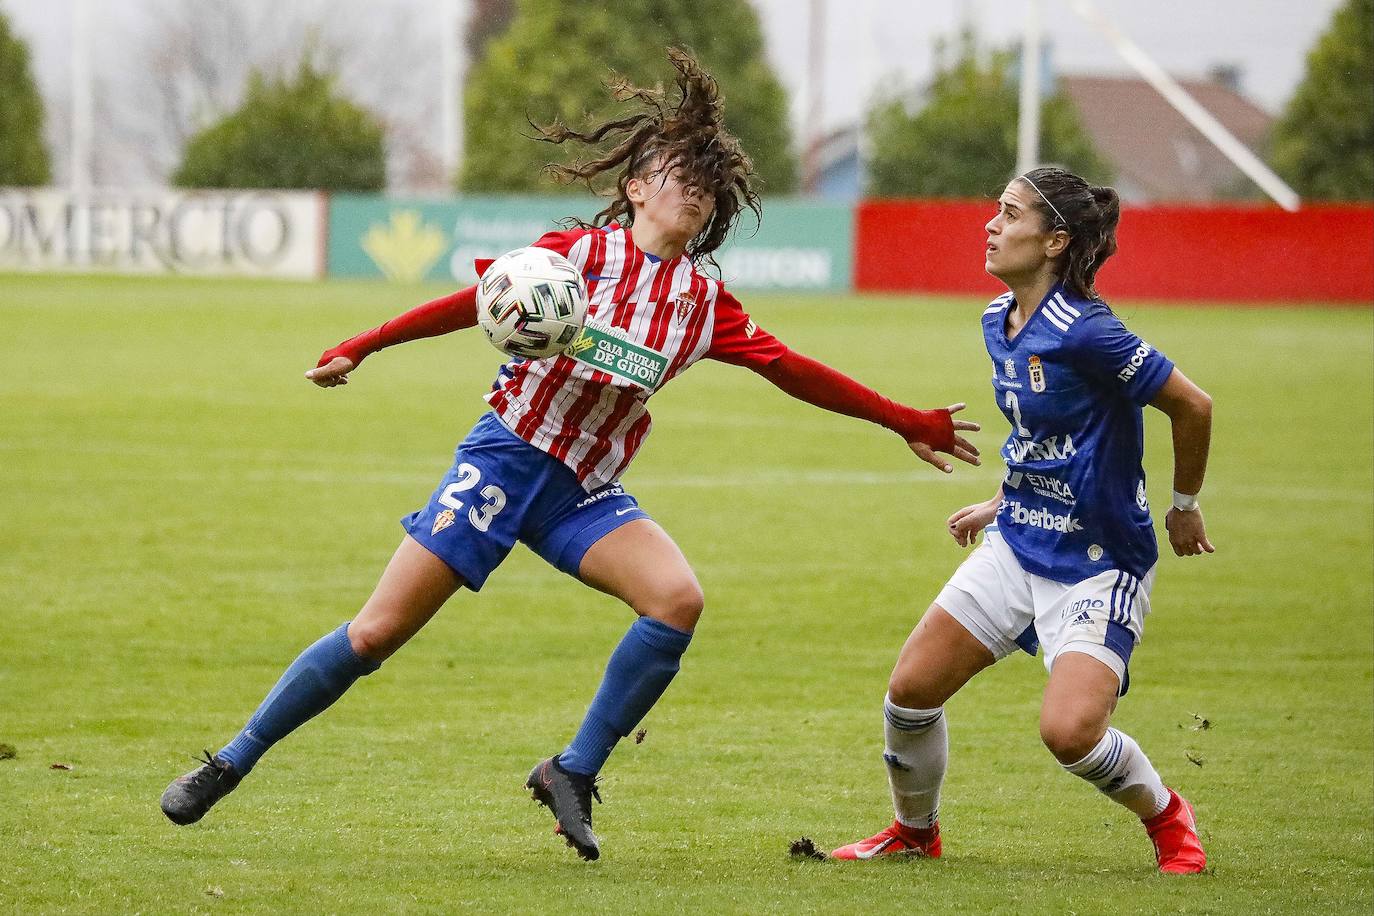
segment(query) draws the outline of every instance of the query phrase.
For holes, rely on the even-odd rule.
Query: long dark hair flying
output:
[[[752,162],[722,121],[723,104],[716,82],[688,51],[670,48],[667,57],[675,69],[676,101],[661,90],[636,87],[623,77],[614,77],[607,85],[615,101],[636,103],[639,110],[622,118],[610,120],[581,133],[557,121],[547,126],[535,125],[543,141],[560,144],[573,140],[591,147],[598,156],[567,165],[551,164],[545,168],[560,182],[582,181],[595,192],[594,178],[622,168],[616,180],[616,192],[608,206],[595,216],[592,224],[573,219],[577,225],[603,226],[614,220],[632,226],[634,213],[626,188],[631,178],[647,179],[669,170],[677,170],[681,181],[714,198],[714,211],[700,233],[688,243],[687,253],[693,262],[712,261],[711,255],[723,244],[744,207],[761,217]]]
[[[1017,179],[1028,183],[1036,193],[1031,198],[1032,206],[1039,213],[1046,228],[1051,231],[1062,229],[1068,233],[1070,240],[1065,256],[1062,281],[1075,293],[1089,299],[1100,299],[1095,287],[1095,276],[1102,264],[1117,251],[1116,231],[1120,217],[1120,200],[1114,188],[1093,186],[1077,175],[1060,168],[1044,167],[1032,170]]]

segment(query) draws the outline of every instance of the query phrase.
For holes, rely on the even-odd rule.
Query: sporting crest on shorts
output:
[[[688,291],[678,296],[675,301],[676,307],[676,317],[679,324],[683,324],[699,304],[698,298],[695,293]]]
[[[1028,360],[1028,374],[1031,392],[1041,393],[1046,389],[1045,371],[1039,356],[1032,354]]]
[[[455,521],[456,515],[452,509],[445,509],[437,514],[432,528],[431,535],[436,535],[441,531],[452,525]]]

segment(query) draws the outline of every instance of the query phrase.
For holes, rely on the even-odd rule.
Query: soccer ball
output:
[[[587,293],[585,281],[579,270],[563,256],[544,248],[528,247],[514,250],[495,260],[483,274],[477,290],[477,315],[479,324],[493,345],[507,354],[534,359],[553,356],[573,342],[583,328],[587,307]]]

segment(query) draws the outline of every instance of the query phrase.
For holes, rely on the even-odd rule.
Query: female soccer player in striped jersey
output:
[[[201,767],[171,783],[161,808],[176,824],[193,823],[242,779],[273,744],[337,700],[356,679],[370,673],[414,635],[461,586],[477,591],[517,540],[580,581],[624,601],[638,616],[610,657],[601,685],[567,749],[536,765],[526,784],[557,819],[558,830],[584,859],[597,859],[600,849],[590,821],[595,777],[618,741],[631,732],[671,683],[704,605],[701,589],[681,550],[618,483],[649,431],[648,398],[703,357],[747,367],[795,398],[885,426],[900,435],[916,455],[948,473],[953,468],[937,451],[977,465],[976,449],[958,433],[978,426],[951,417],[963,404],[928,412],[905,407],[788,348],[753,322],[729,293],[700,269],[724,240],[744,205],[759,210],[750,161],[723,126],[716,84],[689,55],[673,51],[679,100],[620,83],[616,98],[636,103],[636,112],[582,134],[557,124],[544,131],[548,140],[612,147],[597,159],[560,169],[564,178],[588,181],[618,171],[617,195],[593,225],[547,234],[535,243],[567,257],[584,272],[589,291],[588,328],[615,338],[638,355],[625,374],[596,367],[572,353],[506,364],[486,398],[491,407],[457,448],[454,464],[426,506],[402,520],[407,533],[372,594],[354,619],[316,642],[291,665],[238,735]],[[326,352],[307,377],[322,387],[340,386],[367,355],[387,346],[475,325],[475,286],[421,306]]]
[[[938,801],[949,748],[943,704],[975,674],[1018,649],[1043,651],[1050,674],[1039,717],[1042,740],[1063,766],[1139,816],[1155,846],[1158,868],[1167,873],[1196,873],[1206,865],[1190,804],[1165,784],[1134,740],[1108,724],[1129,683],[1127,664],[1143,630],[1158,555],[1141,464],[1143,452],[1143,404],[1161,409],[1172,421],[1174,461],[1173,506],[1165,518],[1171,546],[1180,557],[1212,551],[1195,496],[1202,486],[1210,439],[1211,400],[1166,357],[1126,329],[1093,289],[1096,271],[1115,250],[1119,205],[1115,190],[1094,186],[1061,169],[1041,168],[1015,179],[1006,188],[987,230],[986,269],[1010,288],[985,309],[982,322],[997,403],[1012,427],[1002,451],[1008,472],[992,500],[958,510],[948,521],[949,534],[967,547],[985,530],[984,542],[958,569],[902,648],[885,701],[885,754],[897,819],[887,830],[834,851],[836,859],[864,859],[896,854],[940,856]]]

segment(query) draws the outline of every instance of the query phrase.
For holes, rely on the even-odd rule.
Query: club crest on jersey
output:
[[[685,322],[690,315],[700,303],[695,293],[689,291],[677,297],[676,302],[676,318],[679,324]]]
[[[1044,392],[1046,388],[1045,373],[1040,357],[1033,354],[1028,358],[1028,372],[1030,387],[1031,391],[1038,393]]]
[[[1014,362],[1011,358],[1007,358],[1004,363],[1004,374],[1009,379],[1013,379],[1017,378],[1016,366]]]
[[[432,528],[431,535],[436,535],[440,532],[453,524],[456,517],[454,510],[450,509],[445,509],[436,515]]]

